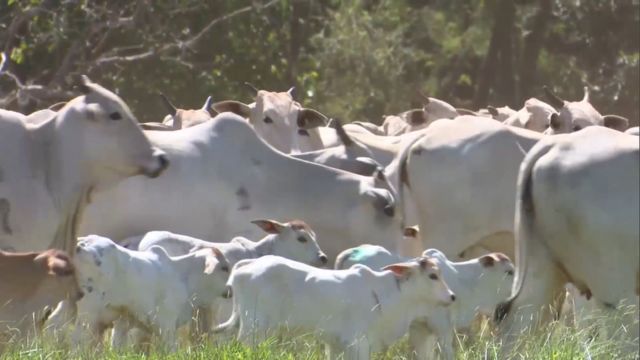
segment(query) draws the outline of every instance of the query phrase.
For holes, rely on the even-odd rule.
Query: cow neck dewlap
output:
[[[81,214],[85,207],[92,189],[91,180],[87,170],[82,168],[81,149],[66,147],[56,135],[56,131],[64,131],[55,129],[55,118],[33,129],[34,145],[39,151],[37,167],[43,169],[44,182],[48,193],[60,220],[55,231],[50,248],[56,248],[64,250],[72,254],[75,246]],[[75,161],[69,160],[77,156]]]

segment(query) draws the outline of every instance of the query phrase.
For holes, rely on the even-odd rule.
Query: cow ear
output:
[[[259,220],[255,220],[250,222],[258,226],[264,231],[270,234],[280,234],[282,231],[286,226],[278,221],[265,219],[261,219]]]
[[[392,272],[395,276],[401,279],[406,279],[409,277],[412,267],[407,264],[401,263],[397,263],[399,264],[392,264],[384,267],[380,270],[388,270]]]
[[[60,276],[69,276],[74,273],[74,269],[72,264],[69,258],[65,255],[58,254],[49,256],[47,261],[48,273],[49,275]]]
[[[613,129],[620,131],[624,131],[628,128],[629,122],[630,121],[626,118],[621,116],[615,115],[604,115],[603,118],[604,122],[604,126]]]
[[[412,110],[407,114],[411,124],[415,126],[423,124],[426,122],[425,117],[424,110],[422,109],[415,109],[417,110]]]
[[[301,108],[298,113],[297,122],[298,127],[302,129],[309,129],[327,125],[328,119],[326,116],[315,110],[306,108]]]
[[[211,108],[218,113],[227,112],[231,112],[246,118],[246,117],[250,117],[251,113],[251,107],[244,103],[238,101],[232,100],[226,100],[224,101],[217,102],[211,105]]]
[[[560,124],[559,114],[554,112],[554,113],[551,114],[549,118],[549,127],[556,130],[560,128],[561,122]]]
[[[418,230],[416,226],[411,226],[413,227],[405,227],[403,234],[405,237],[409,237],[416,238],[418,234]]]
[[[499,114],[498,109],[493,106],[489,105],[487,106],[487,110],[491,115],[492,117],[496,118]]]
[[[480,264],[484,267],[491,267],[495,265],[496,259],[492,254],[488,254],[479,258],[479,260]]]

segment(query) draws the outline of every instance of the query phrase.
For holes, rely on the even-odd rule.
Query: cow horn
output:
[[[420,90],[418,88],[418,94],[424,99],[424,103],[422,104],[426,105],[429,104],[430,100],[431,99]]]
[[[166,107],[169,112],[170,115],[175,116],[177,112],[177,109],[163,93],[160,93],[160,97],[161,97],[163,103]]]
[[[344,146],[348,147],[352,145],[353,145],[353,141],[344,129],[342,125],[342,122],[338,119],[332,119],[334,123],[335,130],[338,137],[344,145]]]
[[[257,93],[259,90],[252,84],[248,82],[244,82],[244,85],[247,86],[251,89]]]
[[[543,90],[551,105],[555,108],[562,108],[564,105],[565,101],[557,96],[557,95],[550,90],[547,86],[543,86]]]
[[[294,98],[295,86],[293,86],[286,92],[293,98]]]
[[[582,101],[583,102],[589,102],[590,94],[588,86],[584,86],[584,95]]]
[[[209,111],[211,107],[212,97],[210,96],[208,96],[202,108],[202,110],[204,110]]]

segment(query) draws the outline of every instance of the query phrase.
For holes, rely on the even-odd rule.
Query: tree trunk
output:
[[[540,51],[545,40],[547,27],[552,13],[552,0],[539,0],[539,9],[535,16],[531,30],[524,38],[524,44],[519,71],[519,94],[522,99],[526,99],[532,96],[539,84],[535,82],[537,71],[537,63]]]
[[[298,66],[298,62],[301,44],[302,42],[302,36],[301,19],[303,15],[303,5],[301,0],[291,0],[291,11],[289,21],[289,27],[290,37],[288,53],[288,57],[287,78],[289,82],[289,86],[298,86],[297,82]],[[297,89],[297,94],[304,94],[304,89]]]

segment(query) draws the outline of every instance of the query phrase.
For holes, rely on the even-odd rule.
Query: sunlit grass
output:
[[[615,340],[598,334],[603,322],[612,320],[590,318],[583,322],[580,327],[571,327],[562,322],[555,322],[536,334],[526,334],[519,337],[516,355],[508,356],[500,355],[500,345],[484,325],[474,339],[458,338],[456,346],[456,359],[504,359],[508,358],[540,360],[599,359],[638,359],[638,339],[630,339],[623,327],[614,334]],[[323,345],[309,335],[289,337],[282,335],[266,341],[256,348],[250,348],[233,341],[217,344],[212,340],[192,344],[182,337],[177,353],[168,353],[162,349],[162,344],[154,343],[146,355],[129,349],[121,352],[111,351],[107,345],[100,349],[73,350],[63,346],[59,346],[51,339],[40,340],[29,344],[9,345],[5,352],[0,356],[0,360],[27,359],[66,360],[71,359],[216,359],[224,360],[239,359],[273,360],[290,359],[324,359]],[[410,359],[410,350],[405,337],[383,354],[375,354],[375,360]],[[635,349],[636,353],[629,353],[629,349]]]

